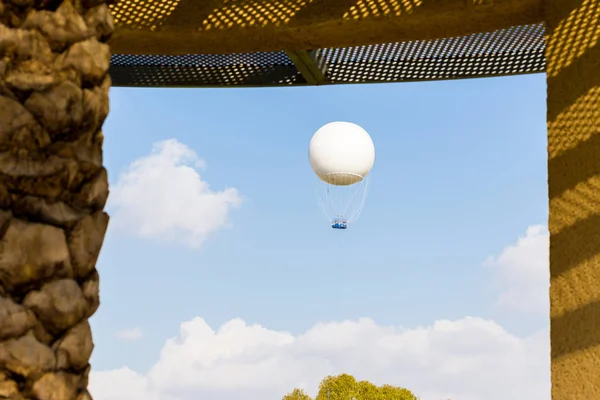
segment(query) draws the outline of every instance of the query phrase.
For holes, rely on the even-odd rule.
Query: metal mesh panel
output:
[[[317,50],[315,63],[325,69],[328,84],[352,83],[414,81],[510,75],[528,73],[543,72],[545,68],[544,24],[534,24],[467,36],[427,41],[415,41],[344,48],[330,48]],[[111,60],[111,73],[114,86],[184,86],[188,87],[225,86],[272,86],[305,85],[306,81],[285,52],[243,54],[164,56],[132,55],[115,54]]]
[[[327,66],[327,78],[333,83],[410,81],[464,78],[483,76],[494,76],[541,72],[545,70],[544,41],[544,29],[543,24],[512,27],[508,29],[454,38],[448,38],[430,41],[415,41],[336,49],[325,49],[317,51],[317,57]]]
[[[116,54],[111,57],[111,75],[114,86],[128,86],[157,87],[166,86],[179,87],[202,86],[206,87],[219,86],[264,86],[302,84],[304,80],[293,63],[284,52],[236,54],[220,55],[192,55],[174,56],[130,55]]]

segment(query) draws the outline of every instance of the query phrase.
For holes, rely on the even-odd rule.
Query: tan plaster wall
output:
[[[548,173],[550,211],[549,222],[550,238],[551,364],[553,400],[600,400],[600,0],[546,0],[547,37],[547,75]]]
[[[114,53],[147,54],[195,54],[309,50],[327,47],[340,47],[459,36],[507,28],[511,26],[542,22],[544,17],[543,8],[544,0],[205,0],[121,0],[111,7],[118,27],[111,41],[111,47]]]

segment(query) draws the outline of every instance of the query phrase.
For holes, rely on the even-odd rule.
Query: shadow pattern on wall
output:
[[[600,1],[596,0],[548,1],[547,16],[547,59],[548,107],[547,112],[548,134],[548,156],[550,256],[550,274],[552,389],[552,399],[600,399],[600,282]]]

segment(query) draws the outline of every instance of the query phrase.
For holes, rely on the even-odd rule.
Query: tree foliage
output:
[[[318,393],[315,400],[324,400],[351,399],[356,394],[355,392],[357,388],[357,383],[354,377],[348,374],[343,374],[336,376],[329,376],[323,379],[320,384]]]
[[[367,381],[361,381],[357,383],[357,390],[358,394],[357,399],[380,399],[380,394],[381,388],[380,388],[373,384]]]
[[[380,399],[391,400],[417,400],[417,397],[409,390],[405,388],[388,385],[383,385],[380,389]]]
[[[323,379],[319,387],[319,390],[315,400],[417,400],[417,398],[412,392],[405,388],[388,385],[384,385],[380,387],[366,381],[358,381],[352,376],[348,374],[342,374],[337,376],[329,376]]]
[[[282,399],[283,400],[312,400],[304,391],[304,390],[296,388],[291,392],[285,395]]]

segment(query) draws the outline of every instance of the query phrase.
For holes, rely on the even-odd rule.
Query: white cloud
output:
[[[528,227],[525,236],[519,238],[516,244],[509,246],[497,257],[492,257],[485,263],[495,269],[496,281],[502,292],[498,298],[497,305],[504,308],[524,312],[531,312],[549,314],[549,284],[550,279],[549,268],[549,234],[545,227],[537,225]]]
[[[152,388],[147,378],[132,370],[126,367],[115,370],[91,373],[92,379],[90,383],[90,389],[94,399],[127,400],[137,399],[152,400],[181,400],[164,394],[159,393]]]
[[[121,330],[116,333],[116,335],[119,339],[131,341],[141,339],[143,335],[141,329],[139,328],[132,328],[134,329],[129,329]]]
[[[437,321],[431,326],[408,329],[378,325],[370,319],[318,324],[303,334],[295,336],[287,332],[270,330],[258,325],[248,325],[238,319],[229,321],[215,331],[201,318],[182,323],[178,337],[167,340],[157,362],[145,376],[128,369],[91,373],[90,390],[95,400],[121,400],[135,398],[154,400],[192,400],[203,398],[218,400],[252,400],[277,399],[295,387],[303,387],[313,396],[321,379],[329,374],[347,372],[379,384],[388,383],[407,387],[424,400],[440,400],[450,398],[458,400],[499,400],[512,399],[547,400],[549,396],[549,339],[546,331],[526,338],[515,337],[492,321],[468,317],[454,321]]]
[[[210,234],[228,225],[228,215],[232,207],[238,207],[243,201],[235,188],[228,188],[221,191],[212,191],[207,182],[203,181],[198,171],[205,165],[192,149],[174,139],[161,142],[155,143],[151,154],[135,160],[119,178],[117,183],[112,186],[109,206],[113,209],[112,225],[118,229],[122,229],[142,236],[182,242],[193,247],[201,246]]]

